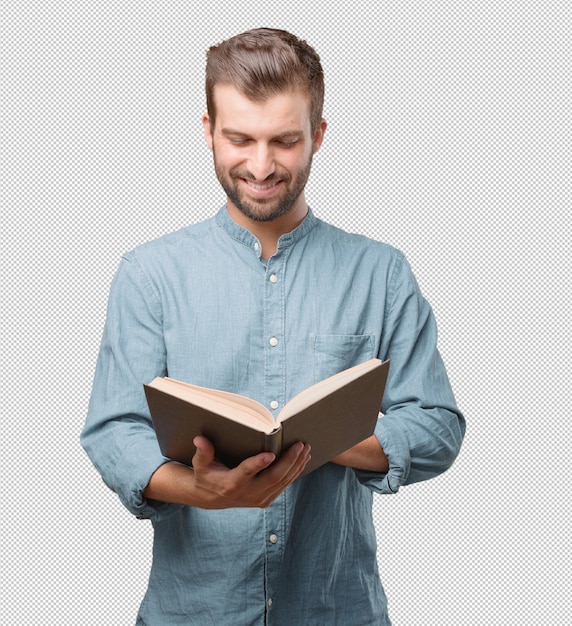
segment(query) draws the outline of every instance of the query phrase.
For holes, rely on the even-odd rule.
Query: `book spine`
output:
[[[263,440],[263,448],[265,452],[269,452],[274,453],[277,459],[281,455],[282,451],[282,429],[281,427],[268,434],[262,434]]]

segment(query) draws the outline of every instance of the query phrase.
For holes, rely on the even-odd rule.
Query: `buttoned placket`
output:
[[[265,351],[265,396],[267,404],[275,417],[284,405],[286,388],[285,374],[286,368],[285,321],[285,289],[284,278],[288,248],[278,252],[267,261],[265,277],[263,326]],[[274,503],[272,507],[264,510],[265,526],[265,605],[266,624],[271,623],[272,608],[275,601],[274,592],[279,591],[273,586],[274,573],[279,571],[283,541],[286,498],[283,493]]]

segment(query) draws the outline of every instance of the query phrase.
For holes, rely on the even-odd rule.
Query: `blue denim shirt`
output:
[[[372,518],[372,492],[393,493],[406,484],[430,478],[448,469],[458,453],[464,433],[464,420],[456,405],[436,344],[437,336],[433,313],[419,290],[405,257],[392,247],[359,235],[349,234],[317,219],[311,211],[296,229],[280,238],[276,254],[265,261],[257,237],[236,224],[223,207],[213,218],[141,246],[124,256],[111,287],[107,316],[82,443],[104,480],[134,515],[152,520],[154,527],[154,555],[148,588],[136,623],[151,626],[188,625],[240,626],[251,624],[349,626],[390,624],[376,562],[376,536]],[[143,384],[161,375],[250,396],[278,412],[287,400],[313,383],[372,357],[391,360],[389,377],[375,434],[391,462],[388,474],[371,473],[328,464],[294,483],[267,509],[210,510],[145,500],[142,493],[154,471],[167,460],[160,453],[144,396]]]

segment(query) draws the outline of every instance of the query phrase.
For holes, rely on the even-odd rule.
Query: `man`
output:
[[[323,74],[318,55],[305,43],[285,31],[258,29],[232,38],[209,50],[206,73],[207,111],[203,118],[204,135],[213,154],[216,174],[226,194],[226,203],[213,218],[141,246],[123,257],[111,289],[108,312],[82,443],[103,477],[131,512],[154,523],[154,557],[149,586],[136,623],[149,626],[253,624],[355,626],[390,624],[376,561],[376,540],[372,517],[372,492],[393,493],[406,484],[434,477],[448,468],[456,458],[464,433],[464,420],[456,406],[436,344],[435,321],[402,254],[389,246],[341,231],[315,218],[303,196],[313,157],[325,139],[326,123],[322,118]],[[372,357],[392,360],[380,418],[373,436],[298,481],[312,451],[300,441],[275,462],[272,453],[258,454],[231,470],[216,460],[216,451],[207,439],[197,436],[192,468],[172,462],[160,454],[144,397],[143,384],[161,375],[246,395],[264,403],[277,414],[286,401],[311,384]]]

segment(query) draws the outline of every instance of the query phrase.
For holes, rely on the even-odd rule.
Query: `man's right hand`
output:
[[[198,436],[193,442],[197,449],[192,461],[193,468],[173,462],[165,463],[156,470],[143,493],[146,498],[194,506],[207,509],[218,509],[236,507],[255,507],[266,508],[293,482],[300,476],[310,458],[310,447],[300,442],[292,446],[273,464],[275,456],[270,453],[262,453],[246,459],[235,468],[230,469],[216,460],[214,447],[206,438]]]

